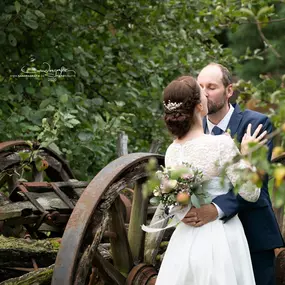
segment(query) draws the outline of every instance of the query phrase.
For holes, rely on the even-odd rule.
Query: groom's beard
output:
[[[222,97],[220,102],[214,102],[208,99],[208,115],[214,114],[216,113],[224,107],[227,103],[226,90],[225,90]]]

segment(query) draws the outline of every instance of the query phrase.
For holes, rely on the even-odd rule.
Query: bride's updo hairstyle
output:
[[[193,77],[189,76],[182,76],[172,81],[164,90],[163,95],[163,101],[165,116],[164,114],[164,119],[168,129],[171,133],[173,135],[180,139],[187,134],[193,124],[194,116],[194,112],[196,105],[201,102],[200,97],[200,88],[197,82]]]

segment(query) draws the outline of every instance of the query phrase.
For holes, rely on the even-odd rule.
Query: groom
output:
[[[239,195],[235,196],[233,191],[215,198],[212,204],[202,206],[200,209],[192,208],[183,220],[184,223],[194,226],[201,226],[217,218],[223,219],[225,222],[238,213],[244,229],[249,245],[256,283],[256,285],[275,285],[275,274],[274,270],[275,264],[274,248],[283,247],[284,243],[276,220],[274,214],[268,192],[268,176],[263,183],[259,200],[254,203],[247,202]],[[231,75],[225,67],[219,64],[211,63],[202,69],[198,76],[198,82],[205,91],[208,101],[209,114],[204,120],[204,132],[216,135],[224,133],[228,129],[230,129],[232,137],[237,135],[237,139],[240,143],[248,125],[252,123],[252,132],[261,124],[263,125],[261,133],[266,129],[269,134],[272,130],[272,126],[268,117],[260,113],[249,110],[242,112],[236,103],[234,107],[229,103],[229,99],[233,94],[232,82]],[[267,144],[269,149],[268,152],[268,159],[271,159],[273,144],[271,139]]]

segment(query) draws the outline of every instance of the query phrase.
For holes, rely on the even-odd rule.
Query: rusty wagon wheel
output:
[[[0,188],[7,184],[8,192],[11,192],[17,183],[19,176],[19,168],[23,167],[22,171],[30,172],[30,176],[28,178],[29,181],[35,181],[40,182],[44,180],[45,178],[51,181],[67,181],[74,178],[73,174],[67,163],[57,154],[52,150],[48,148],[39,148],[40,146],[35,143],[31,146],[28,142],[20,140],[18,141],[9,141],[0,143],[0,170],[1,174],[0,183]],[[32,156],[33,151],[38,151],[39,155],[44,158],[47,165],[45,171],[39,171],[36,166],[33,155]],[[23,161],[19,153],[27,153],[27,162]],[[28,163],[31,169],[24,168]]]
[[[22,197],[16,193],[16,188],[23,179],[27,182],[41,182],[45,180],[51,182],[67,181],[75,178],[67,163],[56,153],[52,150],[48,148],[42,148],[36,143],[29,143],[22,140],[10,141],[0,143],[0,206],[8,203],[22,201]],[[11,227],[4,227],[3,221],[0,221],[0,232],[5,231],[7,235],[13,235],[17,236],[21,231],[22,234],[22,229],[21,225],[16,225],[16,230]],[[45,162],[45,169],[39,170],[36,164],[43,161]],[[28,229],[26,225],[27,234],[32,234]]]
[[[145,167],[150,158],[157,158],[160,165],[164,164],[163,156],[149,153],[134,153],[119,158],[112,162],[100,171],[93,179],[82,194],[75,207],[65,229],[60,248],[57,257],[53,274],[52,285],[90,284],[120,284],[147,285],[154,284],[153,277],[157,274],[155,269],[150,265],[144,264],[144,243],[145,235],[140,226],[146,221],[148,198],[143,196],[142,189],[143,184],[148,175]],[[127,227],[123,219],[122,202],[119,196],[119,192],[131,184],[135,184],[130,222]],[[103,279],[104,283],[95,283],[98,275]],[[110,242],[107,246],[102,241],[108,237]],[[110,246],[112,255],[108,250]]]

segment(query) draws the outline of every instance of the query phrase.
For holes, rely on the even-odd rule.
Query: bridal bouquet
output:
[[[157,205],[161,202],[166,209],[172,206],[183,206],[187,205],[192,204],[196,207],[200,207],[200,202],[208,203],[209,198],[206,193],[204,193],[202,184],[203,180],[203,173],[189,164],[185,163],[183,165],[175,167],[161,167],[162,170],[158,170],[152,178],[152,181],[148,184],[152,187],[152,192],[153,196],[150,200],[151,204]]]
[[[198,169],[187,163],[183,163],[182,165],[174,167],[165,167],[161,166],[161,170],[155,171],[157,169],[157,165],[155,161],[150,161],[147,170],[149,173],[150,177],[144,186],[145,194],[152,194],[153,197],[150,199],[150,203],[154,205],[158,205],[161,203],[164,207],[164,211],[168,216],[157,221],[148,226],[142,224],[142,230],[149,233],[161,231],[171,227],[175,227],[185,216],[191,207],[192,205],[199,209],[200,204],[207,204],[211,202],[211,199],[205,190],[205,186],[206,182],[201,171]],[[170,216],[172,217],[170,222],[166,226],[160,227]]]

